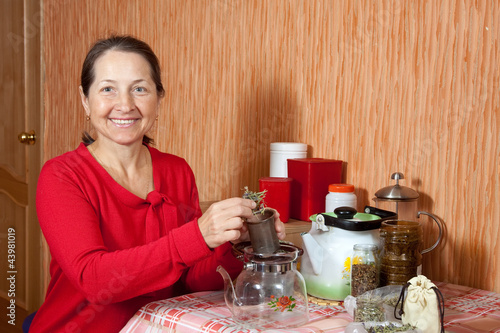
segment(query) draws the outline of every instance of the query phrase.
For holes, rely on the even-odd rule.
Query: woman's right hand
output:
[[[252,210],[256,205],[254,201],[235,197],[217,202],[211,205],[208,209],[198,220],[198,224],[202,235],[207,245],[211,248],[215,248],[229,241],[234,241],[239,239],[244,229],[244,218],[248,218],[252,216]]]

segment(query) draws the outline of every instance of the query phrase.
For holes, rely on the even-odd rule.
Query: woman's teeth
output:
[[[115,119],[111,119],[111,121],[117,124],[122,125],[130,124],[134,122],[134,120],[127,120]]]

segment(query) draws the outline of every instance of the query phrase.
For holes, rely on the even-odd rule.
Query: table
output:
[[[263,331],[246,329],[233,321],[229,310],[225,304],[222,291],[213,291],[195,293],[149,303],[140,309],[129,321],[120,333],[131,333],[146,332],[151,333],[182,332],[233,333],[240,332],[249,333]],[[500,332],[500,294],[463,286],[439,282],[435,282],[445,298],[445,332],[464,333]],[[345,327],[353,320],[342,306],[323,306],[310,303],[310,322],[298,328],[282,330],[268,330],[264,332],[313,333],[319,332],[326,333],[344,332]]]

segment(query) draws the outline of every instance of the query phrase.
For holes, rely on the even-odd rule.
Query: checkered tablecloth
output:
[[[224,302],[222,291],[195,293],[150,303],[140,309],[129,321],[120,333],[151,333],[180,332],[233,333],[240,332],[244,333],[263,332],[255,329],[249,329],[235,323],[232,319],[231,313]],[[458,285],[435,282],[445,298],[445,332],[464,333],[500,332],[500,294]],[[327,333],[344,332],[345,327],[353,320],[341,306],[323,306],[311,303],[309,307],[310,313],[310,322],[298,328],[282,330],[267,330],[264,332],[313,333]]]
[[[445,299],[445,329],[448,332],[461,333],[467,333],[500,332],[500,294],[474,288],[439,282],[435,282],[436,286],[440,289]]]

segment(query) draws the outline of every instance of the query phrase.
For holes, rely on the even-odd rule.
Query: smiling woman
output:
[[[157,150],[149,145],[150,141],[146,135],[153,125],[157,116],[159,104],[164,94],[157,58],[147,44],[129,36],[115,36],[96,43],[89,53],[83,66],[80,93],[83,108],[95,131],[95,139],[86,133],[84,140],[77,149],[50,160],[45,164],[39,178],[37,192],[37,211],[40,225],[51,251],[51,280],[44,303],[35,315],[30,332],[118,332],[141,306],[153,301],[192,291],[222,289],[223,282],[215,268],[222,264],[235,279],[243,265],[231,253],[232,244],[250,240],[241,219],[251,217],[255,203],[247,199],[233,198],[214,203],[202,214],[199,205],[198,192],[192,170],[184,159]],[[281,240],[285,237],[283,223],[276,217],[275,226]]]
[[[95,60],[92,75],[93,80],[85,83],[90,83],[90,87],[80,86],[81,101],[88,118],[96,132],[97,137],[93,143],[87,147],[93,156],[108,172],[116,182],[138,196],[145,199],[150,189],[154,188],[149,152],[143,144],[143,138],[153,125],[158,114],[158,109],[161,97],[153,79],[152,68],[146,59],[141,54],[125,51],[115,48],[107,51]],[[118,156],[123,154],[125,148],[128,153],[128,160],[123,163]]]

